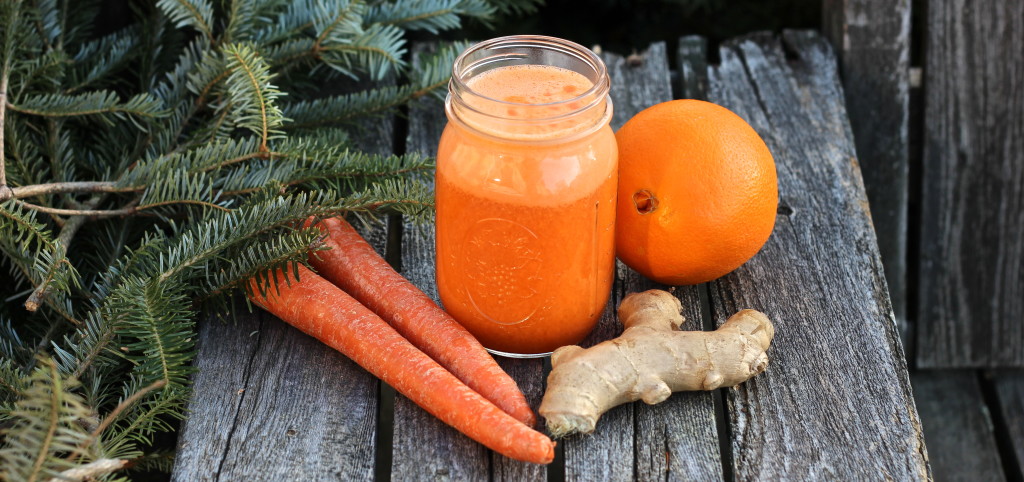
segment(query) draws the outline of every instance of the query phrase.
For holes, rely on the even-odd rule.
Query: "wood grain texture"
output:
[[[195,380],[195,394],[180,439],[173,480],[227,480],[256,479],[271,480],[286,477],[298,479],[345,480],[371,478],[373,472],[377,382],[374,378],[336,351],[265,313],[240,315],[237,325],[207,319],[200,331],[200,355],[197,360],[198,373]]]
[[[893,308],[904,342],[910,337],[906,316],[907,237],[908,221],[909,81],[911,0],[823,0],[823,29],[838,56],[847,109],[866,190],[871,207],[871,216],[876,232]]]
[[[916,402],[923,426],[933,473],[936,481],[997,481],[1005,479],[993,430],[993,425],[975,371],[933,370],[916,371],[911,376]]]
[[[713,399],[708,392],[675,393],[669,400],[652,407],[638,402],[614,408],[600,418],[595,434],[568,438],[563,441],[565,456],[565,476],[567,480],[711,480],[723,478]],[[651,45],[642,55],[642,61],[631,63],[619,55],[611,54],[602,55],[613,81],[611,94],[615,108],[612,126],[617,129],[637,112],[657,103],[671,100],[672,94],[665,43],[660,42]],[[682,300],[686,321],[683,328],[689,330],[702,330],[704,325],[698,287],[671,288],[654,284],[619,262],[613,295],[598,327],[582,345],[586,346],[617,336],[623,330],[614,315],[614,309],[627,293],[655,288],[670,289]]]
[[[1018,469],[1024,467],[1024,372],[1018,371],[997,371],[994,376],[994,380],[998,398],[999,406],[1003,421],[1007,430]]]
[[[918,367],[1024,367],[1024,259],[1024,54],[1024,2],[1013,0],[974,2],[962,0],[937,0],[929,3],[927,15],[928,32],[925,47],[925,120],[922,195],[917,357]]]
[[[189,414],[180,431],[172,480],[365,480],[374,476],[379,381],[336,351],[264,312],[249,313],[243,305],[235,310],[236,324],[207,319],[200,322],[192,397],[188,405]],[[390,118],[367,125],[359,146],[368,152],[391,153],[392,126]],[[387,240],[384,230],[379,227],[363,234],[382,253]]]
[[[766,141],[776,161],[779,177],[780,213],[772,236],[759,254],[736,271],[710,284],[713,317],[718,325],[742,307],[764,311],[777,326],[767,371],[726,394],[731,430],[732,470],[738,480],[857,480],[865,477],[898,480],[923,480],[929,477],[924,441],[888,296],[848,123],[846,119],[834,56],[826,40],[812,32],[785,32],[785,49],[779,38],[765,34],[735,40],[720,48],[721,64],[709,70],[709,99],[731,109],[749,122]]]

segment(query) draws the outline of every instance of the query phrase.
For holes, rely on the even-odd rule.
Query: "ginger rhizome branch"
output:
[[[625,328],[621,336],[586,349],[576,346],[561,347],[552,354],[552,368],[539,412],[545,418],[549,432],[556,437],[593,431],[600,416],[612,407],[641,399],[649,404],[661,403],[676,391],[708,390],[737,385],[764,371],[768,362],[767,351],[774,334],[774,326],[763,313],[753,310],[743,310],[732,316],[714,332],[678,331],[683,321],[680,301],[668,292],[657,290],[629,294],[619,305],[618,315]]]

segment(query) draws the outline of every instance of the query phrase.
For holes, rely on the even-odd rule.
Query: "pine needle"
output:
[[[395,213],[423,223],[433,215],[432,159],[417,154],[375,155],[357,149],[351,139],[365,124],[423,96],[443,94],[454,58],[466,44],[452,44],[410,65],[406,59],[410,31],[419,37],[460,27],[466,20],[487,21],[508,10],[489,0],[229,0],[159,0],[121,30],[100,35],[93,32],[100,0],[0,1],[0,266],[4,271],[0,311],[0,422],[5,428],[0,448],[1,480],[107,480],[131,466],[170,469],[170,455],[155,444],[157,434],[173,431],[186,413],[195,348],[197,312],[237,291],[275,289],[268,269],[297,269],[323,242],[320,230],[302,227],[307,220],[352,213],[367,220]],[[341,79],[349,83],[346,89],[323,89]],[[514,0],[526,9],[537,0]],[[21,303],[38,310],[31,315]]]

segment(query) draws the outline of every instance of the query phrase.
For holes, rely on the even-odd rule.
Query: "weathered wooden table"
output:
[[[602,418],[594,435],[562,439],[555,462],[547,467],[516,462],[495,454],[442,424],[340,355],[267,314],[239,314],[237,323],[202,322],[190,414],[181,431],[174,480],[361,480],[370,478],[465,480],[793,479],[800,480],[928,479],[930,475],[924,441],[891,308],[833,56],[827,42],[814,32],[787,32],[781,36],[758,34],[726,43],[709,64],[704,41],[691,37],[679,39],[677,97],[702,98],[724,105],[746,119],[764,137],[778,164],[780,203],[774,234],[760,253],[737,271],[706,285],[670,288],[684,303],[688,329],[711,329],[742,307],[765,311],[778,327],[768,371],[736,389],[676,394],[657,407],[638,403],[617,407]],[[613,80],[614,128],[646,106],[674,98],[665,44],[659,42],[635,59],[604,53]],[[433,234],[431,226],[410,226],[394,219],[370,238],[408,278],[437,299],[433,278]],[[443,109],[435,99],[422,99],[399,124],[388,123],[368,137],[382,150],[392,150],[396,131],[406,150],[432,154],[444,123]],[[626,293],[655,286],[620,264],[611,302],[589,344],[618,333],[613,307]],[[500,360],[535,405],[540,400],[546,367],[544,361]]]

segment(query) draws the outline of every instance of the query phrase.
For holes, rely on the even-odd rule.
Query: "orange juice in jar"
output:
[[[449,120],[439,143],[436,176],[436,274],[440,296],[445,309],[495,354],[517,357],[545,356],[558,347],[579,342],[593,329],[608,299],[614,273],[614,223],[618,149],[609,123],[612,111],[607,71],[601,60],[588,49],[566,40],[540,36],[513,36],[489,40],[469,48],[456,60],[445,109]]]

